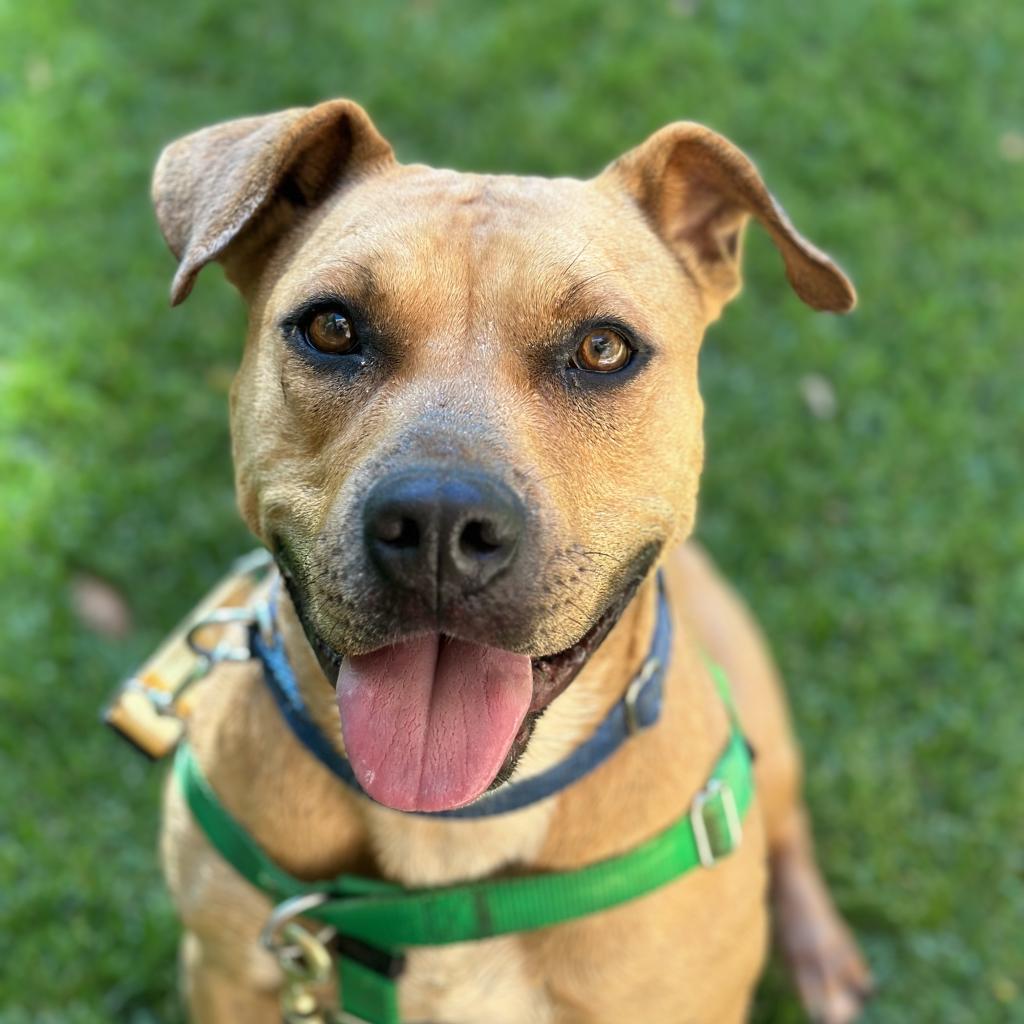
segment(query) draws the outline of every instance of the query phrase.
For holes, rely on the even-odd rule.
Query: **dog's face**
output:
[[[315,652],[338,688],[346,745],[365,789],[390,806],[430,811],[468,802],[509,771],[537,715],[567,684],[604,637],[662,551],[692,529],[703,450],[696,360],[703,330],[738,289],[741,232],[750,213],[762,220],[782,249],[791,282],[817,308],[849,309],[853,292],[840,271],[794,232],[745,157],[718,136],[696,125],[669,126],[591,181],[470,175],[399,164],[359,107],[340,102],[209,128],[168,148],[158,168],[154,192],[164,232],[182,262],[174,288],[180,300],[204,262],[221,257],[250,305],[249,339],[232,395],[232,428],[240,505],[251,528],[274,550]]]
[[[626,197],[592,184],[465,175],[425,168],[392,167],[345,188],[291,243],[280,274],[269,275],[254,292],[249,347],[234,393],[233,423],[240,495],[247,519],[260,536],[283,554],[317,635],[339,653],[365,653],[409,632],[427,629],[540,657],[574,644],[627,586],[641,578],[664,543],[691,524],[701,455],[701,409],[695,367],[701,331],[700,296],[666,248],[650,245],[651,231]],[[374,516],[387,521],[390,509],[411,536],[381,537]],[[420,499],[454,521],[436,526],[419,522]]]

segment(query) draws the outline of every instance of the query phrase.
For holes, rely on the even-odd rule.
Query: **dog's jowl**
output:
[[[500,1024],[615,1022],[737,1022],[745,1019],[766,951],[770,918],[810,1015],[832,1024],[856,1018],[870,977],[818,874],[800,791],[800,766],[775,668],[750,614],[691,541],[703,452],[697,356],[704,331],[739,290],[743,231],[752,216],[773,238],[794,291],[812,308],[843,313],[856,301],[846,276],[793,228],[752,164],[731,142],[693,122],[668,125],[589,180],[477,175],[400,163],[360,106],[344,100],[211,126],[169,145],[156,168],[153,191],[160,226],[179,263],[171,299],[182,302],[205,263],[219,261],[249,307],[249,334],[230,400],[238,502],[246,522],[277,562],[267,595],[270,619],[252,632],[253,659],[219,666],[197,692],[182,766],[168,786],[162,848],[166,875],[184,923],[184,989],[194,1021],[268,1024],[285,1019]]]

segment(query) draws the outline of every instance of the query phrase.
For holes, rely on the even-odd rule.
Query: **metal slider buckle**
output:
[[[624,704],[627,733],[633,736],[643,729],[644,725],[640,722],[637,711],[637,702],[641,692],[646,684],[661,667],[660,659],[652,655],[645,661],[640,670],[630,683],[624,697]]]
[[[734,794],[729,784],[719,779],[712,779],[694,798],[690,813],[690,820],[701,864],[706,868],[711,867],[737,848],[742,838],[742,826]],[[725,825],[725,834],[721,828],[722,820]]]

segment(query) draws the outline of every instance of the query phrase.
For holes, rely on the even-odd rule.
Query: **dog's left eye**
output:
[[[303,329],[308,342],[316,349],[327,354],[340,355],[351,353],[359,346],[354,328],[349,318],[342,312],[336,309],[318,312]]]
[[[620,333],[609,328],[602,328],[589,331],[583,338],[574,353],[572,361],[575,366],[588,371],[602,373],[611,373],[622,369],[629,363],[633,353],[633,348]]]

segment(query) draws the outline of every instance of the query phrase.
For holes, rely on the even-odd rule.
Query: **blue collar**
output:
[[[464,807],[440,812],[414,812],[437,818],[472,819],[515,811],[551,796],[581,779],[609,758],[629,737],[654,725],[660,717],[664,680],[671,654],[672,626],[669,607],[662,576],[659,571],[657,615],[649,652],[639,670],[627,686],[623,696],[611,709],[593,734],[564,759],[538,775],[506,784]],[[251,629],[250,648],[253,656],[263,664],[265,680],[287,723],[295,735],[319,761],[352,789],[365,796],[349,761],[339,753],[313,720],[304,701],[285,651],[283,641],[275,619],[268,643],[257,628]]]

